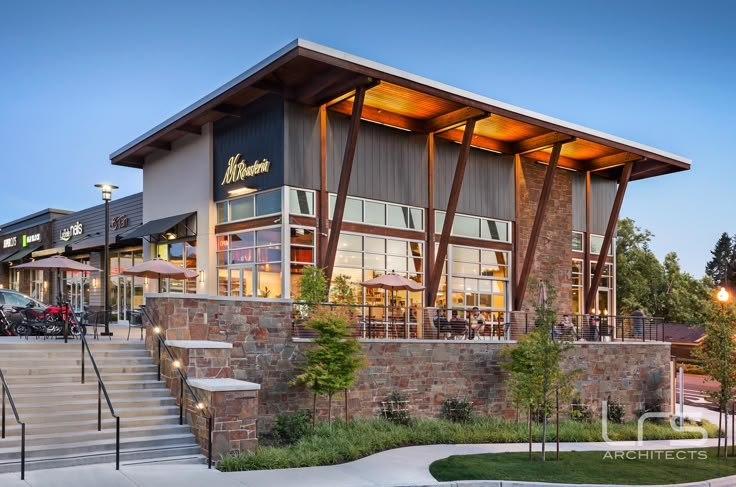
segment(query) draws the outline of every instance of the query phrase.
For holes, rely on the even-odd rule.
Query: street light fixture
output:
[[[722,309],[729,298],[729,294],[725,287],[721,287],[720,291],[717,294],[717,298],[718,300],[721,304]]]
[[[109,236],[110,222],[109,205],[112,195],[112,191],[119,188],[117,186],[109,184],[96,184],[95,187],[100,188],[102,192],[102,199],[105,205],[105,236],[103,277],[104,317],[105,331],[100,335],[105,336],[112,336],[109,326],[109,275]]]

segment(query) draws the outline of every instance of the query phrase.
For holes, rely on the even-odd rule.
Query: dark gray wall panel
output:
[[[597,234],[601,235],[605,233],[606,228],[617,190],[617,181],[608,179],[593,175],[591,175],[591,232]]]
[[[67,245],[86,238],[87,236],[94,237],[104,236],[105,222],[104,203],[53,220],[53,242],[56,247]],[[142,212],[142,192],[118,199],[113,198],[110,203],[110,219],[126,215],[128,222],[127,227],[116,230],[110,229],[110,241],[114,243],[116,235],[125,233],[142,224],[143,217]],[[78,222],[82,224],[82,235],[73,237],[70,241],[62,241],[60,237],[61,231],[73,225]]]
[[[320,146],[319,111],[318,107],[312,107],[285,101],[285,145],[284,149],[285,157],[285,184],[292,186],[318,190],[320,183]]]
[[[214,123],[213,158],[214,162],[213,181],[215,202],[229,197],[228,190],[244,186],[260,190],[281,187],[284,183],[284,106],[283,99],[274,95],[267,95],[250,104],[241,111],[240,117],[226,117]],[[239,153],[250,165],[256,160],[268,159],[271,163],[269,172],[250,177],[244,182],[239,182],[223,186],[221,184],[227,168],[229,158]]]
[[[585,232],[586,208],[586,186],[585,182],[586,178],[584,172],[577,172],[572,174],[572,193],[573,215],[573,230]]]
[[[428,139],[426,135],[416,134],[368,122],[362,121],[360,125],[355,156],[349,189],[350,195],[421,207],[427,207],[427,164],[428,156],[427,149]],[[338,184],[349,124],[348,117],[329,112],[327,128],[327,185],[329,191],[336,192]]]
[[[473,215],[489,217],[513,221],[515,217],[514,172],[514,157],[471,148],[458,205],[458,212]],[[436,138],[435,149],[435,207],[440,210],[446,210],[455,169],[461,145]]]

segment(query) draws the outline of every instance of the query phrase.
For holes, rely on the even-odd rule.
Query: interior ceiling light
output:
[[[230,196],[239,196],[248,194],[257,191],[256,189],[247,187],[243,187],[227,191]]]

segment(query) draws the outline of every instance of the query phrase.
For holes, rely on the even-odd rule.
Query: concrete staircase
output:
[[[0,340],[0,366],[8,384],[21,420],[26,423],[26,469],[30,470],[100,463],[115,463],[115,423],[102,396],[102,432],[97,432],[97,380],[91,363],[86,355],[86,383],[81,385],[81,345],[78,340],[65,344],[59,340],[24,340],[7,338]],[[179,411],[174,399],[162,381],[157,381],[156,366],[141,342],[90,340],[89,344],[116,413],[120,416],[121,444],[121,469],[125,464],[162,462],[183,463],[200,463],[205,461],[188,425],[179,426]],[[0,473],[20,471],[20,427],[16,423],[6,398],[6,439],[0,439]]]

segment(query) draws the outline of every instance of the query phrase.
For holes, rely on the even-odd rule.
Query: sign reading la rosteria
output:
[[[69,226],[70,227],[65,228],[60,231],[60,240],[65,241],[69,241],[74,237],[82,235],[83,231],[83,224],[78,221],[74,224]]]
[[[270,161],[264,158],[260,160],[256,160],[250,165],[247,160],[243,159],[240,154],[237,154],[229,158],[227,168],[220,186],[223,186],[237,182],[246,180],[247,178],[270,172]]]

